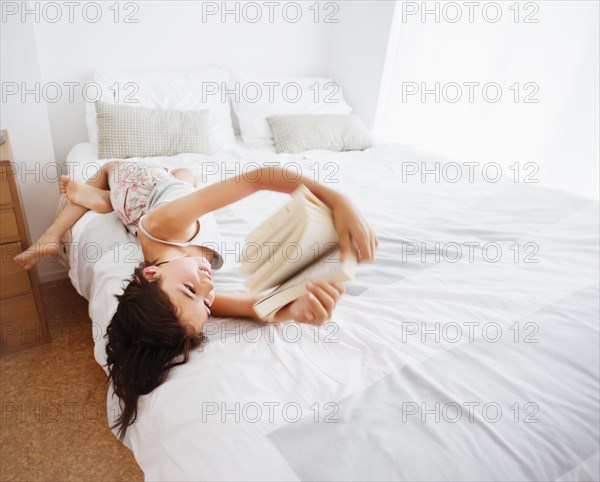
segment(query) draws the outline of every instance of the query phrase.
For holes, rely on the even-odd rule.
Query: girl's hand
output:
[[[348,198],[340,194],[330,206],[333,212],[334,224],[339,237],[340,253],[340,260],[344,259],[346,255],[351,253],[353,242],[359,250],[358,257],[359,263],[373,259],[375,250],[378,246],[378,239],[376,235],[353,206],[350,202]]]
[[[278,311],[273,321],[278,322],[293,320],[297,322],[317,325],[321,325],[332,316],[333,311],[338,299],[345,290],[341,282],[321,282],[307,283],[308,293],[287,305]]]

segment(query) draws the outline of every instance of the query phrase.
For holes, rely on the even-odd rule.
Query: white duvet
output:
[[[380,145],[363,152],[339,153],[312,151],[299,155],[277,155],[263,151],[233,151],[218,158],[187,155],[161,159],[166,165],[193,167],[201,185],[272,160],[296,170],[350,195],[377,233],[381,243],[374,262],[359,265],[357,276],[340,299],[332,319],[320,329],[294,324],[260,327],[238,319],[211,320],[205,330],[210,341],[187,364],[174,369],[167,382],[141,400],[139,419],[129,430],[125,440],[149,480],[599,480],[599,339],[598,202],[514,180],[512,174],[495,183],[484,180],[477,168],[472,183],[465,165],[457,183],[411,174],[415,169],[432,168],[439,159],[398,145]],[[138,247],[113,215],[86,214],[74,228],[70,276],[77,290],[88,299],[96,343],[95,357],[102,366],[105,362],[103,333],[117,305],[114,297],[141,257]],[[286,194],[261,192],[214,213],[228,248],[224,268],[213,275],[218,290],[243,291],[243,280],[238,271],[235,254],[249,230],[287,201]],[[108,419],[114,419],[118,402],[108,393]],[[445,179],[457,177],[447,169]]]

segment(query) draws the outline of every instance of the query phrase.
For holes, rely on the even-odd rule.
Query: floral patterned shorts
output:
[[[155,185],[161,180],[173,177],[167,168],[156,165],[123,161],[118,163],[109,178],[110,194],[111,203],[118,217],[132,234],[136,235],[140,219],[146,212],[148,198]]]

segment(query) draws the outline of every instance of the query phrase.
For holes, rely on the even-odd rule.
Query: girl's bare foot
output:
[[[23,268],[27,270],[31,269],[36,264],[44,257],[58,254],[60,238],[56,235],[45,232],[42,236],[25,251],[19,254],[12,259]]]
[[[97,188],[88,184],[70,180],[65,176],[61,176],[60,183],[60,188],[70,202],[84,207],[99,213],[108,213],[114,211],[110,199],[110,191]]]

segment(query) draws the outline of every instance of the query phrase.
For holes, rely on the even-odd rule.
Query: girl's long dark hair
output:
[[[121,412],[112,428],[118,428],[118,437],[122,442],[128,427],[137,420],[139,396],[149,393],[165,381],[169,372],[173,367],[186,363],[192,350],[202,344],[205,339],[203,334],[189,334],[180,323],[177,310],[161,287],[159,278],[149,282],[144,276],[141,269],[153,263],[144,263],[136,269],[133,277],[121,295],[117,295],[119,302],[117,310],[107,328],[107,340],[106,350],[109,375],[115,393],[120,400]]]

